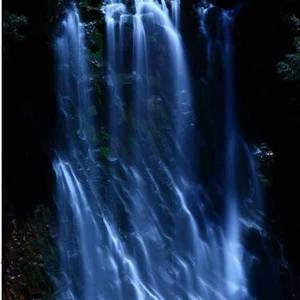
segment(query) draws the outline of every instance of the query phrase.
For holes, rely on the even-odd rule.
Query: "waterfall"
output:
[[[227,208],[226,227],[224,245],[226,252],[225,259],[226,277],[228,281],[227,286],[229,296],[233,297],[238,289],[245,284],[245,280],[244,269],[242,265],[242,254],[240,240],[240,221],[238,185],[238,148],[238,132],[234,106],[236,98],[234,83],[234,68],[233,61],[234,61],[232,36],[233,12],[222,12],[223,29],[224,27],[223,38],[223,56],[225,92],[225,148],[225,200]]]
[[[171,14],[172,20],[176,28],[178,29],[180,25],[180,4],[181,0],[171,0]]]
[[[59,232],[58,241],[60,256],[61,276],[56,279],[58,299],[113,300],[133,299],[140,300],[156,299],[161,300],[175,299],[190,300],[250,299],[246,274],[250,259],[242,246],[242,236],[249,222],[244,194],[248,194],[254,189],[254,198],[260,198],[255,165],[250,149],[240,137],[235,114],[234,55],[232,38],[233,12],[217,12],[218,34],[212,36],[205,20],[212,6],[200,9],[200,21],[207,44],[207,77],[210,84],[214,80],[215,52],[221,52],[224,77],[224,126],[219,129],[224,142],[222,156],[224,167],[220,182],[225,213],[221,216],[216,210],[215,194],[210,194],[204,183],[200,182],[195,166],[197,162],[196,143],[196,132],[193,93],[183,40],[180,34],[180,1],[136,0],[131,8],[125,0],[106,0],[104,4],[107,44],[106,54],[107,72],[105,78],[107,86],[109,148],[106,165],[100,162],[96,140],[97,120],[93,113],[95,103],[91,93],[88,53],[85,44],[85,31],[75,5],[71,5],[61,25],[61,31],[56,40],[58,102],[61,114],[59,120],[59,131],[55,156],[53,162],[57,183],[56,197],[58,209]],[[241,179],[252,178],[252,189],[248,187],[241,191]],[[246,162],[243,172],[248,175],[241,175],[240,161]],[[252,204],[251,209],[256,210],[256,204]]]
[[[217,64],[221,63],[223,71],[223,91],[222,95],[224,103],[223,121],[219,130],[223,130],[223,138],[221,133],[220,135],[223,146],[223,157],[224,163],[223,176],[224,211],[225,209],[224,224],[224,234],[222,242],[224,251],[224,277],[226,281],[225,288],[225,295],[230,299],[252,299],[249,292],[247,275],[251,267],[251,254],[246,252],[241,241],[247,235],[247,231],[252,228],[256,228],[261,232],[263,229],[263,210],[261,190],[253,153],[240,135],[237,119],[236,110],[237,97],[235,84],[234,27],[235,10],[222,10],[208,3],[199,8],[199,15],[201,31],[206,42],[207,64],[207,79],[210,86],[215,87],[214,77],[218,76]],[[219,149],[215,152],[220,155]],[[222,59],[218,62],[218,58]]]
[[[57,77],[58,101],[60,109],[58,143],[53,164],[56,176],[57,186],[56,199],[59,215],[59,235],[58,240],[62,278],[57,279],[59,286],[57,293],[57,299],[97,299],[98,291],[102,286],[95,275],[98,271],[102,257],[99,253],[100,246],[103,241],[99,228],[102,221],[100,203],[100,197],[96,188],[100,171],[98,166],[94,161],[93,147],[94,126],[90,109],[93,103],[91,97],[91,91],[85,43],[85,33],[84,26],[80,21],[79,15],[75,5],[71,5],[70,9],[66,12],[66,16],[61,25],[61,34],[56,40],[55,46],[57,61]]]

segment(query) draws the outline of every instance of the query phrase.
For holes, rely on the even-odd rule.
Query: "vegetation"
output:
[[[54,219],[51,211],[40,205],[35,211],[33,217],[29,217],[24,224],[18,224],[17,220],[13,219],[10,224],[10,230],[7,242],[4,249],[5,255],[5,262],[7,262],[4,266],[5,270],[4,279],[5,284],[4,289],[4,299],[10,300],[11,299],[51,299],[52,292],[52,287],[51,276],[55,275],[58,269],[58,250],[55,245],[52,234],[54,225],[53,222]]]
[[[3,37],[10,40],[10,42],[18,43],[24,41],[25,37],[24,29],[28,23],[28,19],[23,15],[17,15],[12,13],[8,11],[4,11],[3,14]],[[5,45],[8,41],[6,40]]]
[[[297,82],[300,78],[300,36],[295,36],[297,37],[293,37],[293,44],[295,49],[295,53],[290,53],[285,55],[285,60],[281,62],[278,63],[278,73],[282,78],[284,81],[291,82]]]

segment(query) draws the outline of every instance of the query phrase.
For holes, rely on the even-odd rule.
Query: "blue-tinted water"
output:
[[[134,12],[128,10],[124,1],[106,1],[104,5],[107,43],[107,85],[109,150],[106,166],[99,161],[93,137],[97,128],[91,109],[97,99],[92,99],[84,28],[75,5],[69,9],[62,24],[62,33],[56,40],[58,97],[61,114],[60,125],[62,130],[53,164],[57,180],[57,191],[56,196],[59,215],[59,236],[60,260],[62,276],[57,282],[58,288],[56,294],[58,299],[127,299],[192,299],[251,299],[248,289],[247,272],[249,268],[249,260],[242,244],[242,234],[247,230],[246,221],[252,218],[246,207],[246,199],[252,195],[251,209],[255,212],[261,199],[254,160],[248,146],[241,140],[235,114],[234,51],[232,32],[234,12],[220,12],[219,17],[219,30],[223,38],[217,43],[206,28],[204,19],[209,7],[200,9],[199,21],[205,34],[207,44],[208,82],[214,72],[214,46],[221,53],[224,76],[224,126],[219,130],[224,137],[224,150],[219,153],[224,163],[223,174],[220,184],[223,188],[222,199],[225,211],[223,215],[216,213],[214,194],[210,195],[198,178],[194,169],[197,156],[201,156],[201,149],[197,150],[193,91],[184,47],[180,32],[180,1],[174,1],[136,0]],[[241,169],[246,170],[252,189],[240,189]],[[240,166],[239,156],[244,157],[245,169]]]

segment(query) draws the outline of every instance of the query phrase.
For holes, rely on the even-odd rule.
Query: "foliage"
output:
[[[299,32],[300,30],[300,19],[295,16],[295,14],[288,13],[284,16],[284,20],[287,25],[288,25],[289,29],[293,32]]]
[[[278,73],[282,78],[285,81],[291,82],[292,81],[298,81],[300,78],[300,36],[297,36],[293,38],[293,44],[295,49],[295,53],[286,54],[285,56],[285,60],[281,62],[278,63],[277,67]]]
[[[269,148],[267,144],[263,143],[260,144],[256,146],[255,147],[255,157],[259,170],[259,178],[262,184],[266,186],[271,184],[273,168],[275,164],[275,157],[273,151]]]
[[[23,15],[18,15],[11,13],[8,11],[4,11],[3,14],[3,34],[4,38],[10,38],[12,42],[16,42],[16,43],[24,41],[25,37],[24,30],[25,27],[28,23],[28,19]]]

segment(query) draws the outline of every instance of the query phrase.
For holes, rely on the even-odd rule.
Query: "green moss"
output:
[[[93,105],[89,107],[89,114],[93,116],[96,116],[97,114],[97,109],[95,105]]]
[[[99,48],[102,52],[103,44],[103,37],[101,33],[100,35],[100,33],[96,31],[94,34],[94,43],[95,47]]]
[[[96,59],[97,59],[101,58],[103,54],[102,49],[103,48],[99,49],[99,50],[95,52],[91,52],[91,58]]]
[[[109,148],[104,146],[101,146],[100,149],[101,155],[106,159],[110,158],[109,157]]]

